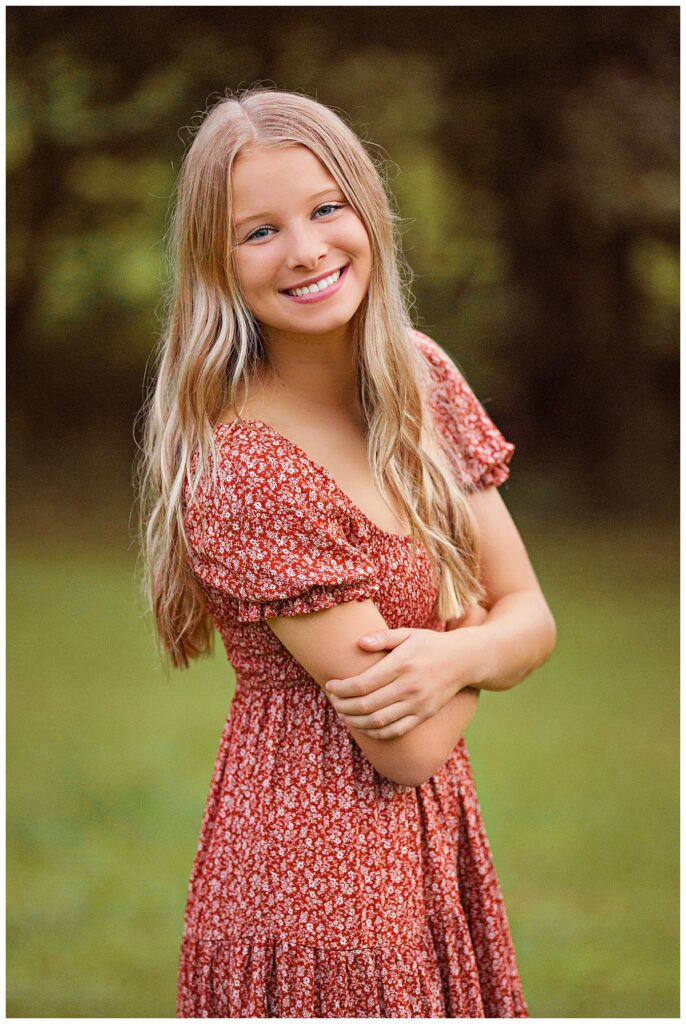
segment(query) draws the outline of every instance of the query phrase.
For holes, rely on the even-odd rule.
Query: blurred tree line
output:
[[[674,507],[677,493],[678,355],[678,141],[679,7],[220,7],[16,7],[7,9],[7,174],[8,463],[11,487],[34,489],[45,484],[83,492],[85,515],[101,484],[129,487],[134,418],[141,404],[144,369],[161,329],[158,313],[164,266],[162,234],[181,159],[206,106],[225,92],[259,82],[304,92],[337,109],[389,164],[388,184],[398,200],[405,251],[414,271],[415,321],[452,353],[500,428],[518,446],[517,472],[537,479],[540,492],[572,495],[578,510],[647,512]],[[83,485],[96,472],[96,489]]]

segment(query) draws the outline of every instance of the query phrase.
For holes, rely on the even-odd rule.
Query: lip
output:
[[[296,284],[289,286],[288,290],[306,287],[316,283],[342,268],[341,266],[340,266],[326,271],[315,277],[299,282]],[[288,289],[283,289],[280,291],[285,291]]]
[[[335,268],[305,283],[292,287],[305,287],[309,284],[313,284],[335,272],[341,270],[340,276],[332,285],[321,291],[302,296],[296,296],[289,294],[284,290],[280,293],[287,299],[296,303],[307,304],[323,300],[336,293],[341,287],[343,283],[350,265],[350,263],[342,267]]]

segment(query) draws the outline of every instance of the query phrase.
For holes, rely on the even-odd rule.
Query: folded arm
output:
[[[362,672],[386,657],[384,652],[363,652],[357,644],[357,636],[385,629],[386,623],[372,600],[353,601],[311,614],[273,618],[267,620],[274,633],[296,659],[323,689],[328,679]],[[377,739],[345,722],[350,733],[366,757],[381,774],[404,786],[418,786],[435,774],[446,761],[465,730],[477,707],[479,693],[470,689],[465,689],[453,696],[437,715],[418,725],[406,734],[390,739]]]
[[[479,631],[483,654],[479,676],[471,684],[481,689],[494,690],[509,689],[527,677],[550,657],[556,645],[556,623],[544,597],[521,537],[497,489],[490,487],[470,495],[470,504],[478,522],[481,540],[481,578],[487,593],[488,618]]]
[[[472,613],[461,624],[466,628],[440,635],[429,630],[407,628],[376,631],[372,637],[359,637],[358,645],[368,651],[389,652],[387,659],[352,677],[333,679],[326,685],[337,711],[345,716],[344,721],[379,739],[398,735],[435,716],[454,695],[466,688],[504,690],[517,684],[550,657],[556,641],[556,625],[540,588],[519,533],[494,485],[473,494],[470,499],[479,526],[481,539],[481,577],[486,593],[485,622],[474,622]]]
[[[380,773],[404,785],[418,785],[436,773],[449,757],[476,709],[479,689],[503,690],[516,685],[549,657],[556,643],[556,627],[516,527],[495,486],[474,493],[470,499],[481,532],[482,580],[487,594],[485,622],[466,619],[463,628],[441,633],[416,629],[389,630],[373,601],[353,601],[314,614],[268,619],[269,624],[284,645],[322,687],[361,749]],[[377,645],[367,643],[363,638],[373,634],[381,638]],[[396,735],[397,722],[403,722],[403,735]],[[392,636],[390,653],[384,646]]]

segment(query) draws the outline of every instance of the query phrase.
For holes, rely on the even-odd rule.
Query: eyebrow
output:
[[[264,212],[247,215],[233,225],[237,231],[244,225],[253,220],[269,218],[270,214],[268,210]],[[340,186],[333,184],[310,196],[306,202],[311,202],[332,191],[340,190]]]

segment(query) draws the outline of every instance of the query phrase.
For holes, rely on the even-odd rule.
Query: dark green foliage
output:
[[[391,159],[389,182],[405,219],[403,239],[414,272],[417,323],[451,350],[502,429],[519,444],[518,471],[571,486],[587,507],[636,509],[674,504],[678,374],[678,8],[402,8],[402,15],[389,8],[24,8],[8,8],[8,277],[10,466],[15,484],[31,488],[31,469],[50,450],[92,434],[131,457],[131,422],[141,403],[142,371],[161,327],[155,315],[164,270],[161,236],[180,161],[203,109],[225,91],[260,82],[309,93],[347,115],[358,131]]]

